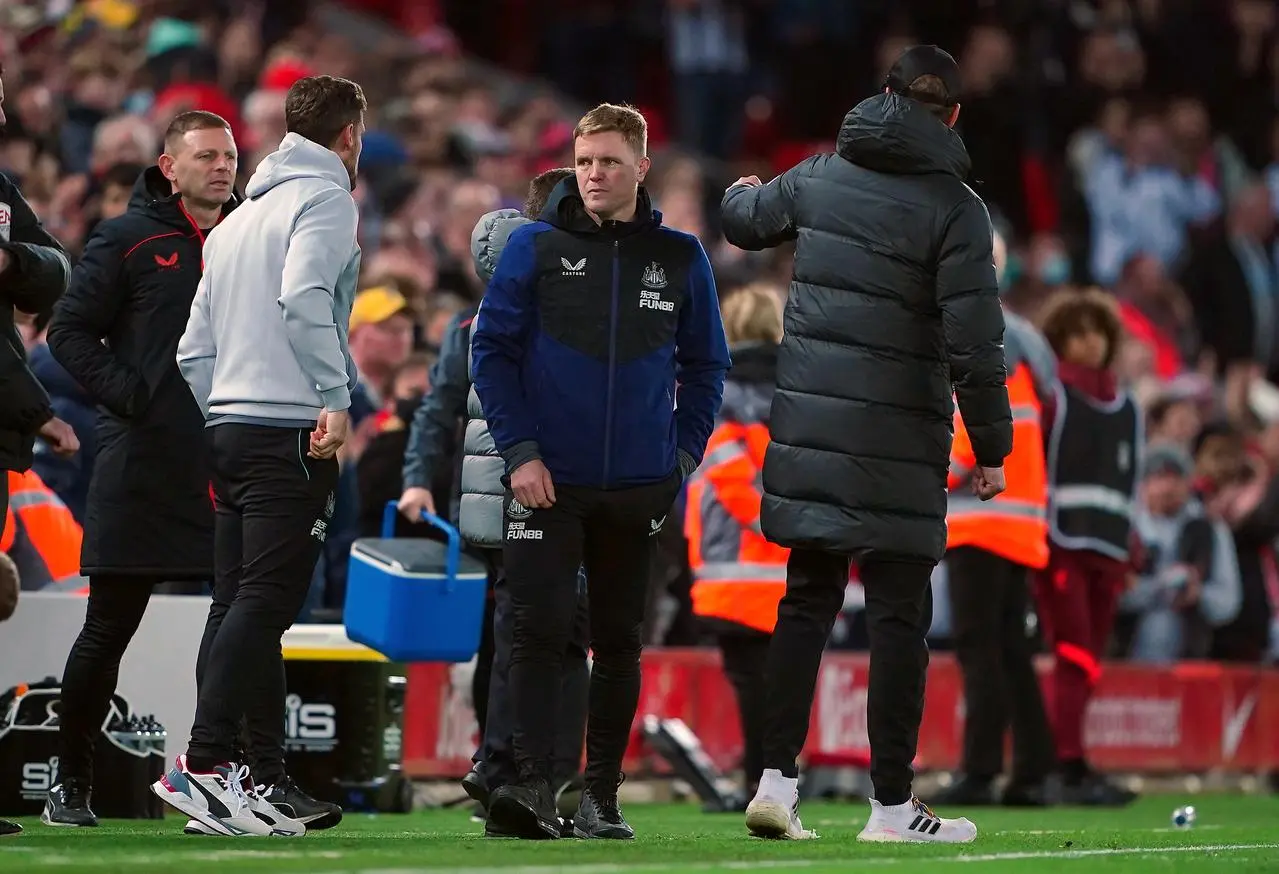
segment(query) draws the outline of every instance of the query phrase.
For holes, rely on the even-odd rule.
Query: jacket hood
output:
[[[193,224],[180,204],[180,196],[174,193],[170,182],[163,175],[158,166],[154,165],[144,170],[135,182],[128,206],[129,211],[145,213],[157,220],[185,231],[189,231]],[[241,198],[238,193],[233,191],[230,199],[223,207],[223,215],[227,214],[240,202]]]
[[[768,422],[776,383],[779,346],[769,343],[750,343],[731,347],[732,365],[725,380],[720,416],[730,420],[745,423]]]
[[[53,356],[48,346],[42,343],[33,347],[30,353],[29,365],[33,374],[45,389],[52,397],[69,400],[92,406],[96,403],[91,397]]]
[[[580,233],[598,233],[602,229],[586,211],[575,176],[569,176],[556,185],[549,196],[546,204],[538,219],[565,230]],[[654,209],[651,198],[645,187],[641,185],[638,189],[636,216],[628,223],[608,223],[621,235],[638,232],[661,224],[662,217],[660,211]]]
[[[483,216],[476,225],[471,236],[471,251],[478,277],[487,286],[495,271],[498,262],[509,238],[516,228],[532,222],[515,209],[499,209]]]
[[[837,137],[836,150],[839,156],[855,164],[877,172],[901,175],[944,173],[965,179],[971,170],[971,161],[961,138],[919,103],[892,93],[883,93],[862,101],[846,115]]]
[[[297,178],[319,178],[336,184],[349,192],[352,186],[349,173],[336,153],[295,133],[289,133],[283,138],[278,149],[264,158],[254,172],[246,188],[246,194],[251,199],[256,199],[277,185]]]

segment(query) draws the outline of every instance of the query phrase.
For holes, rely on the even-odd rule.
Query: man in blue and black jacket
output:
[[[558,710],[559,670],[573,617],[578,566],[586,565],[593,660],[587,740],[586,789],[573,824],[578,837],[633,838],[617,804],[620,767],[638,702],[642,619],[655,538],[684,479],[699,465],[720,404],[729,358],[709,262],[697,238],[664,227],[641,184],[648,169],[645,120],[635,109],[604,104],[587,113],[574,130],[575,176],[558,185],[538,220],[511,233],[473,327],[474,383],[506,470],[503,551],[515,622],[509,676],[515,722],[514,755],[520,780],[492,794],[489,820],[506,832],[529,838],[560,836],[548,780]]]

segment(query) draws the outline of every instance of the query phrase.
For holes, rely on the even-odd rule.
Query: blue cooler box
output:
[[[482,562],[461,552],[460,534],[447,522],[426,512],[423,520],[442,529],[448,537],[447,545],[429,539],[392,538],[396,508],[391,502],[384,511],[383,538],[361,538],[352,545],[344,613],[346,636],[398,662],[467,662],[478,652],[487,588],[487,569]]]

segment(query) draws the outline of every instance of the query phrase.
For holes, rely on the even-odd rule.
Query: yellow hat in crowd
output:
[[[381,323],[401,312],[407,313],[411,312],[407,299],[399,292],[385,286],[378,286],[358,292],[353,302],[348,329],[353,330],[361,326]]]

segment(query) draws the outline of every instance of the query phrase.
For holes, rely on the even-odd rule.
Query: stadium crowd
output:
[[[1126,331],[1115,369],[1143,403],[1148,440],[1178,445],[1141,493],[1138,529],[1150,536],[1200,505],[1226,548],[1208,573],[1186,584],[1150,549],[1122,600],[1111,655],[1158,662],[1199,656],[1253,662],[1279,657],[1279,243],[1279,34],[1274,3],[1258,0],[1206,4],[1182,0],[954,3],[769,0],[672,0],[625,4],[594,2],[353,3],[340,12],[315,3],[99,2],[6,5],[0,27],[8,119],[0,159],[48,228],[75,255],[99,221],[120,214],[170,119],[184,109],[208,109],[230,120],[241,152],[241,184],[283,135],[284,93],[296,79],[318,71],[361,81],[371,107],[356,197],[361,209],[362,276],[351,322],[351,350],[362,377],[352,410],[357,436],[343,451],[339,500],[312,594],[312,617],[334,616],[344,601],[346,552],[355,537],[377,533],[383,505],[401,495],[400,471],[408,429],[450,322],[485,292],[472,264],[470,233],[482,214],[522,204],[530,176],[567,163],[580,103],[630,100],[648,117],[655,168],[646,185],[666,224],[702,237],[725,302],[744,288],[781,306],[790,272],[789,248],[750,254],[725,243],[717,225],[720,192],[739,172],[771,177],[812,152],[829,150],[843,113],[880,84],[888,64],[907,44],[933,41],[953,50],[966,82],[959,128],[974,164],[970,183],[987,202],[1005,250],[996,257],[1005,306],[1034,322],[1052,298],[1096,285],[1114,296]],[[46,315],[22,324],[35,371],[83,445],[75,459],[38,454],[35,474],[12,491],[50,489],[81,519],[94,455],[94,406],[43,345]],[[667,525],[662,534],[663,563],[652,584],[648,643],[695,644],[708,640],[691,611],[688,549],[680,525]],[[27,588],[76,583],[77,532],[18,526],[6,548],[17,560]],[[831,643],[850,648],[865,645],[855,580]],[[452,504],[454,466],[440,464],[433,487],[436,507]],[[950,630],[940,596],[932,636],[944,647]],[[520,76],[548,74],[546,86]]]

